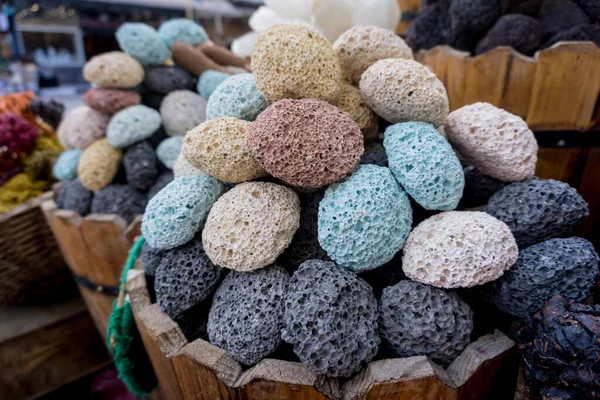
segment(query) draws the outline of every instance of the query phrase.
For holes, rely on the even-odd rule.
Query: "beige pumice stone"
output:
[[[274,183],[260,182],[246,182],[236,186],[222,196],[211,208],[202,235],[205,250],[210,259],[216,264],[222,267],[239,271],[252,271],[272,264],[290,243],[299,226],[300,212],[300,203],[297,194],[292,190]]]
[[[372,65],[363,73],[360,83],[360,92],[363,98],[377,115],[392,123],[407,122],[428,122],[437,127],[443,123],[449,112],[449,102],[446,90],[442,82],[425,66],[413,60],[400,59],[396,58],[381,60]]]
[[[175,179],[182,176],[197,175],[207,175],[203,171],[193,166],[187,159],[184,155],[182,150],[178,156],[172,169],[173,173]]]
[[[504,223],[484,212],[451,211],[438,214],[427,219],[414,228],[405,243],[402,267],[407,277],[415,281],[436,287],[449,288],[470,287],[483,284],[497,279],[516,262],[518,255],[517,244],[508,226]]]
[[[487,103],[481,102],[465,106],[451,113],[445,122],[444,129],[448,139],[461,156],[477,169],[484,174],[503,181],[522,181],[534,176],[537,159],[538,146],[535,137],[523,119],[504,110]]]
[[[84,79],[103,88],[132,88],[138,85],[143,81],[145,73],[143,68],[137,60],[124,52],[116,51],[104,53],[93,57],[85,64],[83,71]]]
[[[78,165],[78,176],[81,183],[87,189],[95,192],[110,184],[119,169],[122,153],[119,149],[115,148],[108,143],[107,139],[103,138],[95,142],[85,150],[80,159]]]
[[[373,26],[355,26],[342,34],[333,44],[333,48],[337,55],[342,69],[343,77],[350,83],[357,84],[360,82],[362,74],[372,65],[379,60],[397,58],[413,60],[413,54],[410,48],[401,37],[391,30]]]
[[[100,112],[85,105],[85,108],[70,115],[70,122],[67,129],[67,140],[69,147],[76,148],[83,150],[99,139],[104,138],[110,118],[110,115]]]
[[[372,139],[377,135],[378,125],[378,118],[362,98],[358,89],[347,83],[342,83],[341,90],[337,105],[341,110],[347,112],[357,124],[363,135],[366,142]]]

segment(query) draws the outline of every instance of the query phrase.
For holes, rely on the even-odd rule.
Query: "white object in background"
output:
[[[239,37],[232,42],[231,47],[231,51],[236,55],[243,58],[250,57],[254,44],[254,43],[261,32],[251,31]]]
[[[273,10],[265,6],[261,6],[255,11],[249,19],[248,23],[251,29],[257,32],[261,32],[273,25],[278,24],[284,23],[283,19],[277,16]]]
[[[400,20],[401,12],[397,0],[345,0],[351,10],[354,26],[360,26],[373,25],[392,30],[396,30],[395,29]]]
[[[351,9],[345,0],[316,0],[313,9],[313,22],[319,27],[321,31],[328,40],[333,43],[341,34],[352,27],[354,23]]]
[[[310,21],[315,0],[264,0],[267,7],[274,11],[276,15],[284,19],[301,19],[306,21]]]

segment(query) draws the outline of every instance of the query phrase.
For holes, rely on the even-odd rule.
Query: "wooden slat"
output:
[[[543,147],[538,149],[538,161],[536,165],[536,170],[535,175],[542,179],[553,179],[569,183],[573,186],[577,186],[579,178],[576,171],[576,167],[583,152],[582,148],[572,147]]]
[[[466,78],[464,98],[464,104],[470,104],[480,102],[487,102],[496,105],[501,104],[505,89],[508,70],[510,61],[512,56],[511,48],[499,47],[479,56],[467,59],[466,66]]]
[[[521,55],[512,51],[509,68],[505,82],[505,89],[501,101],[497,106],[523,118],[527,116],[530,104],[532,93],[534,79],[537,67],[535,59]]]
[[[561,41],[550,48],[536,54],[537,66],[527,121],[530,128],[534,130],[585,130],[592,127],[600,88],[600,49],[592,42],[577,42],[566,45]]]
[[[600,203],[600,148],[594,147],[585,150],[584,156],[586,161],[584,170],[581,177],[581,181],[578,190],[579,194],[588,202],[590,213],[589,217],[585,220],[582,226],[577,229],[575,233],[579,236],[587,238],[596,246],[597,250],[600,250],[600,211],[599,207]]]

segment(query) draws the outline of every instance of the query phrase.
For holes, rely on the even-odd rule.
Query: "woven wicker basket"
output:
[[[0,305],[11,305],[39,303],[63,299],[75,293],[75,287],[59,247],[45,219],[40,207],[41,203],[53,197],[52,191],[18,206],[7,212],[0,215]]]

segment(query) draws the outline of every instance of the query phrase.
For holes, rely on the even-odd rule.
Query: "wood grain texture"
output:
[[[512,53],[510,49],[505,47],[498,47],[484,54],[474,57],[467,58],[466,65],[466,79],[464,97],[465,104],[470,104],[478,102],[486,102],[497,105],[502,103]]]
[[[532,94],[534,78],[536,73],[537,65],[535,59],[518,54],[512,54],[509,60],[509,67],[505,78],[504,87],[504,91],[500,102],[499,107],[523,118],[527,116],[529,109]]]
[[[578,185],[579,177],[577,174],[576,167],[583,153],[583,149],[575,147],[548,147],[546,148],[539,148],[538,153],[538,160],[536,166],[535,176],[544,179],[553,179],[566,182],[575,187]]]

